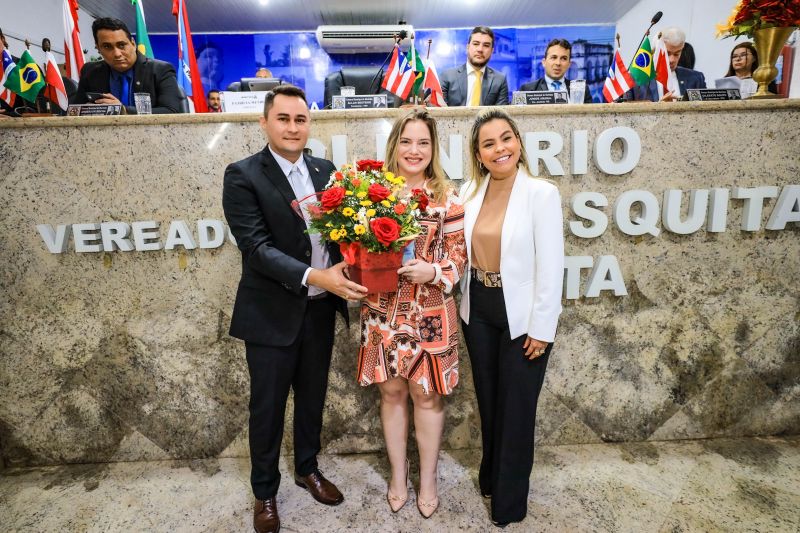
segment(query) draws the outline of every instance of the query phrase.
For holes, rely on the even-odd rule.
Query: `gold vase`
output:
[[[759,29],[754,31],[754,44],[758,53],[759,67],[753,72],[752,77],[758,84],[758,90],[751,98],[759,99],[774,98],[778,98],[779,96],[769,91],[768,86],[778,75],[778,70],[775,66],[778,57],[785,43],[795,28],[791,27],[786,28],[780,27],[775,27],[771,28]]]

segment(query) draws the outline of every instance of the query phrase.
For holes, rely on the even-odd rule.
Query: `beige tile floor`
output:
[[[531,480],[528,519],[502,530],[512,532],[681,532],[717,531],[800,532],[800,437],[788,437],[539,447]],[[210,460],[63,466],[13,470],[0,473],[0,527],[1,531],[74,532],[169,532],[196,531],[225,532],[252,531],[248,459]],[[321,456],[321,468],[345,492],[346,501],[334,509],[318,504],[291,482],[289,463],[282,461],[283,482],[277,499],[285,532],[338,531],[502,531],[491,526],[486,503],[476,491],[477,451],[442,452],[440,471],[441,507],[430,520],[422,520],[412,502],[394,516],[389,512],[384,497],[387,466],[382,455]]]

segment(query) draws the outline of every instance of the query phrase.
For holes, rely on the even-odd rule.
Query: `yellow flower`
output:
[[[334,226],[333,225],[331,222],[327,222],[325,226],[330,228]]]
[[[340,229],[338,234],[340,239],[346,237],[348,233],[346,229],[342,228],[343,229]]]
[[[416,202],[412,202],[409,206],[410,209],[413,210],[417,208],[418,207],[418,203]]]
[[[366,212],[367,217],[374,217],[376,213],[376,210],[374,209],[368,209]]]
[[[393,181],[395,177],[393,173],[391,172],[387,172],[385,173],[385,177],[388,181],[392,182]]]
[[[360,191],[356,194],[357,198],[363,199],[367,196],[367,192],[365,191]]]
[[[351,217],[353,216],[355,212],[353,209],[349,207],[345,207],[342,211],[342,214],[347,217]]]
[[[354,226],[354,231],[356,235],[363,235],[366,231],[366,230],[365,226],[361,224],[358,224]]]
[[[396,201],[396,197],[394,195],[390,195],[387,199],[391,202],[395,202]]]
[[[388,200],[384,200],[379,203],[385,207],[391,207],[391,203]]]
[[[353,191],[349,190],[347,190],[346,192],[345,190],[345,195],[352,196],[354,194]]]
[[[330,232],[329,236],[331,240],[336,241],[339,239],[339,231],[338,229],[334,229]]]
[[[362,206],[368,207],[374,204],[373,203],[373,202],[369,200],[364,200],[360,202],[361,207]]]

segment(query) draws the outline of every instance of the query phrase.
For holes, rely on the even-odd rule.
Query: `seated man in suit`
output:
[[[545,76],[534,81],[522,85],[519,90],[522,91],[550,91],[565,90],[569,91],[570,84],[570,80],[565,78],[571,64],[571,46],[570,42],[564,39],[553,39],[548,43],[542,63],[545,70]],[[584,103],[592,103],[592,98],[587,86],[584,95]]]
[[[706,83],[703,73],[687,68],[678,66],[685,45],[686,35],[682,30],[676,27],[671,27],[664,30],[661,37],[667,50],[670,70],[667,89],[664,93],[663,97],[659,98],[656,80],[651,80],[649,84],[634,88],[633,93],[635,100],[649,100],[654,102],[663,101],[667,102],[680,100],[686,93],[686,89],[706,89]]]
[[[487,66],[494,49],[494,32],[486,26],[477,26],[472,31],[467,46],[467,64],[446,70],[442,73],[440,81],[444,98],[448,106],[471,106],[508,105],[508,87],[505,75]]]
[[[120,20],[111,18],[99,18],[94,21],[92,28],[97,49],[104,61],[88,62],[82,68],[77,92],[69,103],[76,104],[88,103],[87,92],[103,93],[103,97],[94,101],[99,104],[123,104],[123,113],[136,114],[134,93],[150,93],[152,114],[180,113],[182,97],[178,87],[175,70],[170,63],[148,58],[137,51],[136,44],[125,23]]]

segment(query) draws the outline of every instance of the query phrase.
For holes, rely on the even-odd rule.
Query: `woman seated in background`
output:
[[[741,80],[750,80],[741,85],[740,92],[742,98],[746,98],[754,94],[757,89],[757,84],[752,79],[752,74],[759,65],[758,53],[753,43],[748,41],[737,44],[731,51],[729,66],[726,77],[731,77],[735,76]],[[769,84],[768,88],[771,92],[776,93],[777,87],[774,81]]]
[[[458,383],[458,317],[453,291],[461,276],[466,262],[466,253],[463,234],[463,208],[439,162],[439,141],[434,118],[424,109],[415,109],[396,121],[387,140],[387,170],[405,178],[405,193],[415,198],[409,207],[419,209],[422,230],[413,243],[414,258],[406,261],[398,271],[400,278],[396,292],[370,294],[361,303],[361,344],[358,356],[358,381],[363,387],[375,383],[380,391],[380,415],[391,471],[386,498],[392,512],[400,511],[408,499],[408,475],[407,442],[409,430],[409,396],[412,402],[415,433],[419,455],[419,488],[416,504],[424,519],[429,517],[439,508],[437,465],[445,417],[443,396],[450,394]]]
[[[460,195],[464,203],[465,217],[464,229],[469,267],[462,279],[461,315],[465,340],[471,363],[481,423],[482,453],[478,481],[482,496],[491,499],[491,518],[498,527],[523,520],[527,512],[529,481],[533,463],[535,420],[538,400],[561,309],[564,260],[563,217],[558,188],[551,181],[532,177],[517,125],[502,108],[490,107],[480,111],[471,129],[470,148],[472,180],[465,184]]]

